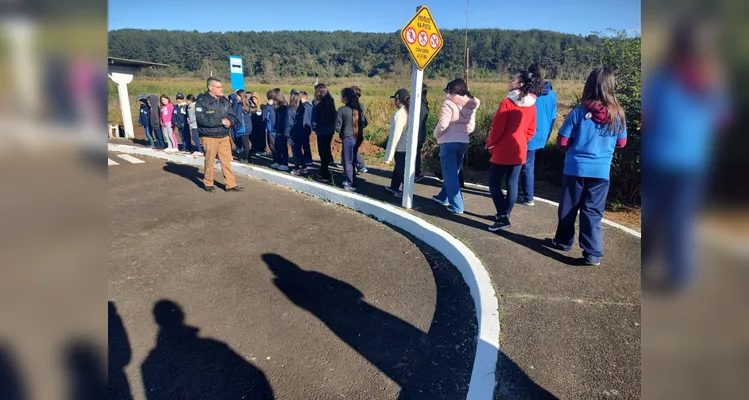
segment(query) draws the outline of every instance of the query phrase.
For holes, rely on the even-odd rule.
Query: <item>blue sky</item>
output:
[[[359,0],[154,0],[109,0],[109,30],[125,28],[213,31],[339,30],[374,32],[395,32],[402,28],[415,11],[416,5],[427,4],[439,28],[444,29],[465,28],[466,0],[380,0],[363,2]],[[594,31],[604,31],[608,28],[640,32],[641,0],[537,0],[533,1],[511,0],[469,0],[469,28],[540,29],[587,35]]]

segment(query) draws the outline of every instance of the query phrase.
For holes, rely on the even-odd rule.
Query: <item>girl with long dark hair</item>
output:
[[[356,145],[363,135],[364,123],[361,114],[361,108],[356,93],[350,88],[344,88],[341,93],[341,99],[344,104],[337,112],[335,131],[338,132],[343,144],[343,162],[347,180],[343,185],[344,189],[351,191],[356,191],[355,182],[355,151]]]
[[[534,92],[541,85],[542,77],[529,71],[521,71],[513,76],[508,84],[509,94],[500,104],[493,119],[489,136],[486,143],[486,147],[491,154],[490,167],[490,189],[497,213],[496,216],[497,222],[489,227],[489,231],[497,231],[509,228],[511,224],[509,219],[518,195],[518,180],[521,169],[526,160],[527,154],[527,144],[535,134],[536,128],[536,96]],[[502,190],[503,182],[507,188],[507,197]]]
[[[288,137],[289,133],[287,127],[287,120],[290,106],[288,104],[280,88],[273,89],[273,105],[275,113],[275,127],[276,131],[275,140],[275,155],[274,162],[270,167],[282,171],[289,171],[288,162]]]
[[[610,169],[615,149],[625,147],[627,135],[624,111],[615,97],[615,74],[607,68],[596,68],[588,76],[582,95],[582,104],[570,112],[559,132],[557,142],[560,147],[567,148],[562,183],[562,193],[558,210],[559,221],[553,244],[557,249],[569,251],[574,243],[575,222],[580,213],[579,240],[585,263],[589,265],[599,265],[603,253],[602,230],[601,224],[610,182]]]
[[[320,82],[315,88],[314,97],[317,103],[312,110],[312,129],[316,134],[321,163],[319,172],[315,179],[324,182],[329,182],[331,178],[329,170],[330,164],[333,160],[331,149],[331,142],[335,131],[336,115],[335,101],[330,94],[326,85]]]

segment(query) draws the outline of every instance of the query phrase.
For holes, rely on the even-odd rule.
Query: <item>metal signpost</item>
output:
[[[443,47],[443,40],[427,6],[418,6],[415,14],[401,31],[401,38],[406,46],[413,60],[412,75],[411,98],[407,142],[407,147],[402,206],[407,209],[413,208],[414,174],[416,158],[422,97],[423,71]]]

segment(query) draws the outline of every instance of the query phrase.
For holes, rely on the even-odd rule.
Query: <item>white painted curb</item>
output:
[[[476,353],[467,398],[469,400],[493,400],[496,366],[498,358],[500,328],[499,324],[498,301],[487,270],[473,252],[461,242],[443,230],[399,208],[359,195],[333,187],[264,168],[232,162],[232,168],[234,172],[278,185],[350,208],[403,229],[434,248],[442,254],[457,267],[469,288],[475,304],[478,323],[478,333]],[[147,148],[109,143],[107,150],[142,155],[200,167],[204,166],[204,158],[177,154],[160,152]]]

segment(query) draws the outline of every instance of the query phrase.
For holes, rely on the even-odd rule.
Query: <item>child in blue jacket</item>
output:
[[[144,97],[139,98],[140,104],[139,119],[139,123],[144,129],[145,135],[149,143],[149,148],[155,148],[155,143],[153,135],[151,131],[150,116],[151,110],[148,104],[148,99]]]
[[[535,164],[535,155],[536,151],[543,149],[548,141],[556,121],[557,105],[557,96],[550,82],[544,81],[543,86],[538,88],[536,92],[537,98],[535,103],[536,113],[536,130],[532,139],[528,142],[526,162],[521,169],[519,182],[520,191],[517,203],[529,206],[534,206],[534,186]],[[546,72],[544,64],[533,64],[527,69],[534,74],[539,74],[543,80]]]
[[[623,148],[626,144],[627,134],[624,113],[615,96],[615,77],[613,72],[607,68],[596,68],[588,76],[582,95],[582,103],[569,114],[559,132],[557,142],[560,147],[568,149],[565,160],[560,203],[558,210],[558,227],[551,245],[560,250],[569,251],[574,243],[575,222],[580,213],[579,240],[585,263],[589,265],[600,265],[600,260],[603,254],[602,228],[601,223],[610,183],[610,169],[615,148]]]
[[[267,103],[263,106],[262,115],[262,120],[266,130],[268,147],[274,163],[276,162],[275,145],[275,138],[276,134],[275,127],[275,119],[276,121],[274,102],[274,94],[273,90],[269,90],[266,95],[267,99]]]

